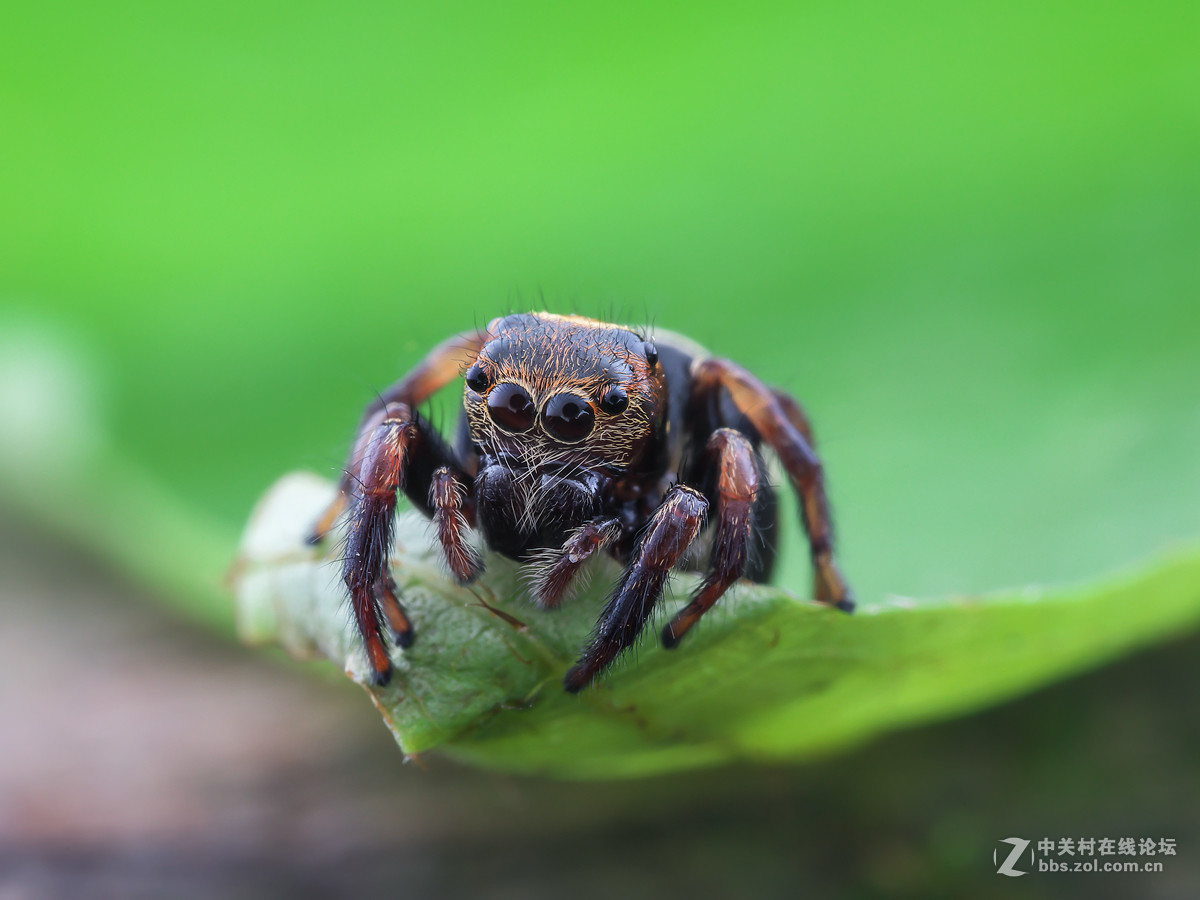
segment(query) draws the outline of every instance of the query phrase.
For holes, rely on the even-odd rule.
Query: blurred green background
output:
[[[998,4],[696,4],[48,3],[7,8],[0,27],[0,409],[0,494],[10,520],[37,523],[211,622],[229,624],[220,581],[253,501],[279,474],[300,467],[334,474],[363,405],[444,336],[508,311],[546,307],[680,330],[793,392],[809,407],[827,465],[845,569],[865,602],[1077,579],[1115,569],[1200,531],[1200,10],[1195,3],[1042,2]],[[809,580],[803,553],[788,552],[779,582],[801,592]]]
[[[785,4],[750,7],[518,4],[416,8],[387,4],[30,5],[10,12],[0,43],[6,139],[0,149],[0,282],[5,304],[61,330],[95,364],[96,414],[118,451],[226,537],[235,535],[256,495],[281,472],[300,466],[331,472],[340,462],[361,406],[445,335],[514,308],[572,310],[677,328],[795,392],[810,407],[830,470],[847,568],[867,603],[888,591],[913,596],[1077,577],[1118,565],[1200,528],[1200,417],[1195,356],[1200,335],[1200,19],[1195,4],[1118,7],[1041,2],[993,7]],[[784,569],[784,583],[802,584],[803,558]]]

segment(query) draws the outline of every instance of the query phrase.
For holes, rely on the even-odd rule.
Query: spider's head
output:
[[[607,480],[636,468],[655,452],[665,425],[667,387],[655,346],[632,331],[579,317],[539,313],[508,316],[490,322],[487,341],[465,373],[464,405],[473,440],[491,464],[479,473],[482,480],[505,481],[505,488],[480,484],[479,500],[484,504],[500,502],[502,492],[526,524],[554,518],[567,528],[589,517]]]

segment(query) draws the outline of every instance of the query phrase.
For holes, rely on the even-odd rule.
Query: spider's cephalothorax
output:
[[[813,558],[816,598],[849,612],[854,605],[833,559],[828,509],[810,427],[798,404],[733,363],[711,357],[682,337],[661,334],[651,341],[629,329],[579,317],[534,313],[494,319],[484,331],[463,334],[435,348],[424,362],[367,408],[335,502],[314,528],[313,540],[320,540],[348,502],[349,520],[343,574],[375,679],[384,684],[392,673],[382,622],[402,648],[412,643],[413,631],[388,570],[393,518],[399,490],[432,519],[449,568],[462,583],[475,579],[484,565],[467,532],[478,528],[490,550],[534,564],[533,595],[546,608],[558,605],[588,558],[606,551],[627,565],[582,655],[564,680],[570,692],[584,687],[637,638],[661,594],[671,569],[683,563],[689,548],[707,546],[706,574],[691,601],[663,628],[663,645],[671,648],[736,579],[765,579],[773,562],[776,504],[759,450],[763,443],[776,454],[799,496]],[[464,378],[464,417],[454,449],[416,411],[417,405],[461,373]]]
[[[474,487],[478,524],[489,547],[519,559],[533,549],[561,547],[570,532],[604,512],[621,480],[632,474],[637,483],[661,476],[668,385],[659,365],[650,361],[656,350],[630,331],[582,319],[525,315],[500,320],[493,325],[496,331],[467,370],[464,403],[471,440],[480,460]]]

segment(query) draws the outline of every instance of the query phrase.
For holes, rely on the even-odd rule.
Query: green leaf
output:
[[[302,534],[333,495],[331,483],[299,473],[281,480],[261,502],[247,530],[236,575],[240,632],[248,642],[278,642],[298,657],[331,659],[365,687],[403,750],[411,755],[435,748],[490,768],[576,778],[631,777],[739,760],[782,761],[823,753],[896,727],[978,709],[1194,626],[1200,618],[1200,547],[1192,545],[1136,571],[1082,587],[1048,590],[1030,588],[986,596],[870,604],[851,617],[792,596],[777,587],[742,584],[733,589],[673,653],[660,649],[652,627],[608,677],[576,697],[562,692],[560,677],[581,649],[618,569],[611,560],[598,561],[590,587],[558,611],[539,610],[525,595],[517,565],[491,554],[484,579],[469,589],[456,586],[442,571],[424,519],[412,512],[398,516],[394,571],[418,635],[412,649],[393,652],[397,673],[386,689],[366,686],[366,663],[349,617],[336,564],[336,541],[316,551],[303,545]],[[672,611],[695,583],[695,576],[680,574],[663,608]]]

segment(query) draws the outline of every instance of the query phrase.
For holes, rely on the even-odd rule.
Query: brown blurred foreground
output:
[[[311,897],[363,894],[414,897],[818,897],[846,891],[861,896],[1200,897],[1200,712],[1196,707],[1200,640],[1192,638],[975,717],[896,735],[835,759],[788,769],[722,770],[633,783],[572,784],[490,775],[435,758],[407,767],[365,697],[336,673],[298,667],[220,641],[172,620],[112,573],[10,523],[0,532],[0,897]],[[992,858],[997,839],[1012,836],[1173,836],[1179,848],[1160,874],[1037,874],[1011,880],[995,874]]]

